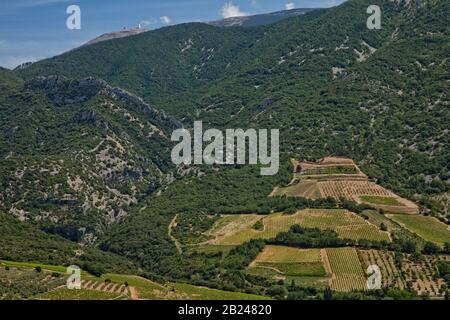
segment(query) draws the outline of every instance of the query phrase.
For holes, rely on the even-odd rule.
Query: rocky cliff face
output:
[[[8,212],[21,220],[31,221],[47,232],[59,234],[72,240],[88,243],[93,241],[110,225],[127,215],[130,207],[170,181],[173,169],[170,159],[171,144],[169,139],[172,130],[181,127],[180,121],[149,105],[139,98],[122,89],[113,87],[101,79],[89,78],[78,80],[72,80],[59,76],[33,78],[15,91],[5,90],[0,93],[1,127],[5,129],[0,132],[0,178],[3,186],[0,191],[0,210]]]
[[[30,80],[25,83],[25,89],[42,90],[46,92],[49,98],[53,103],[58,105],[65,104],[82,103],[87,101],[100,94],[119,102],[124,103],[133,108],[138,112],[146,115],[163,126],[172,129],[180,128],[182,126],[180,122],[174,118],[169,116],[163,111],[158,110],[146,103],[140,98],[123,89],[110,86],[106,81],[91,77],[79,80],[70,80],[63,76],[50,76],[48,77],[37,77]]]

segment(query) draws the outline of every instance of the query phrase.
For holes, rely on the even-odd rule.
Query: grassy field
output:
[[[450,243],[450,231],[448,226],[435,218],[427,216],[415,215],[388,215],[389,218],[395,221],[407,229],[416,234],[424,239],[435,243],[441,245],[445,243]]]
[[[361,265],[356,248],[333,248],[331,249],[326,249],[328,259],[333,275],[331,284],[331,288],[337,291],[348,292],[354,290],[365,290],[367,287],[366,283],[367,279],[366,275]]]
[[[319,228],[325,230],[335,230],[341,238],[346,238],[356,240],[365,239],[379,241],[390,241],[389,233],[380,231],[376,226],[369,223],[362,218],[352,213],[345,210],[329,210],[323,209],[321,210],[307,209],[292,215],[288,215],[279,213],[266,216],[248,215],[242,215],[242,223],[238,220],[234,220],[230,224],[223,226],[221,230],[215,230],[215,233],[209,233],[216,238],[211,240],[209,244],[222,245],[238,245],[250,240],[259,238],[264,239],[268,239],[276,237],[279,233],[288,231],[291,226],[295,224],[299,224],[304,227],[315,228]],[[252,229],[254,222],[259,220],[263,221],[264,229],[260,231]]]
[[[83,271],[81,279],[82,281],[82,290],[69,290],[64,287],[65,283],[64,277],[58,278],[63,281],[59,284],[60,288],[39,294],[33,297],[34,299],[57,300],[100,300],[123,299],[156,300],[177,300],[181,299],[190,300],[256,300],[269,299],[267,297],[236,292],[232,292],[206,288],[188,284],[167,282],[163,284],[157,283],[141,277],[133,275],[105,274],[100,277],[96,277]],[[44,272],[38,273],[32,269],[39,266],[44,270],[65,274],[66,268],[62,266],[57,266],[28,263],[5,261],[1,261],[1,266],[8,266],[12,268],[20,268],[24,270],[29,270],[31,274],[42,274],[40,281],[48,276]],[[125,289],[119,291],[119,286]]]
[[[322,197],[320,191],[317,181],[313,180],[304,180],[287,187],[281,188],[277,188],[272,194],[272,196],[280,196],[285,195],[289,197],[302,197],[310,199],[318,199]]]
[[[61,273],[65,273],[67,268],[68,267],[61,266],[57,266],[41,264],[37,263],[27,262],[14,262],[10,261],[0,260],[0,266],[5,266],[21,268],[33,268],[39,267],[44,270],[52,271]]]
[[[325,277],[326,275],[325,269],[322,261],[320,249],[308,249],[306,250],[281,246],[266,246],[264,250],[258,256],[250,265],[248,269],[249,273],[267,277],[274,279],[287,279],[287,277]]]
[[[271,298],[255,295],[236,292],[230,292],[219,290],[185,284],[177,283],[172,285],[176,290],[185,294],[192,300],[268,300]]]
[[[45,293],[38,296],[34,299],[43,300],[119,300],[128,299],[127,296],[107,292],[83,289],[79,290],[70,290],[66,288],[62,288],[56,290]]]
[[[300,249],[282,246],[277,246],[268,245],[264,249],[258,256],[256,260],[258,262],[286,263],[298,263],[317,262],[321,262],[320,249]]]
[[[404,206],[403,204],[399,202],[396,198],[391,197],[373,196],[360,196],[361,200],[367,203],[383,205],[394,206]]]

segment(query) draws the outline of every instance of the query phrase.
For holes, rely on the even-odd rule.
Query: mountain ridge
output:
[[[237,17],[232,17],[220,20],[211,21],[206,23],[214,26],[223,27],[252,27],[271,24],[281,21],[281,20],[297,16],[302,15],[311,11],[321,10],[317,8],[298,8],[296,9],[279,11],[267,13]]]

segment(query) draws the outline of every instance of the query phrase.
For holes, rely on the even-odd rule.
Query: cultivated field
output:
[[[66,288],[60,288],[40,295],[34,299],[43,300],[123,300],[128,298],[123,295],[118,295],[118,294],[100,291],[84,289],[78,290],[70,290]]]
[[[333,157],[326,157],[314,162],[300,162],[293,159],[292,158],[291,162],[294,168],[294,172],[296,175],[296,177],[311,179],[321,179],[328,176],[331,177],[337,177],[346,178],[350,177],[357,178],[366,178],[366,177],[357,166],[352,159],[347,158]]]
[[[319,199],[323,197],[318,186],[318,182],[315,180],[301,180],[300,182],[296,183],[284,188],[275,188],[271,195],[272,196],[281,196],[285,195],[291,197],[301,197],[309,199]]]
[[[414,214],[418,213],[418,207],[412,202],[399,196],[377,184],[368,180],[367,176],[365,176],[351,159],[341,158],[324,158],[315,163],[292,161],[294,168],[294,177],[290,185],[282,188],[278,187],[274,189],[270,196],[280,196],[285,195],[295,197],[302,197],[310,199],[315,199],[331,197],[336,199],[345,198],[360,203],[364,203],[387,212],[395,213]]]
[[[331,284],[331,288],[336,291],[347,292],[355,290],[366,290],[367,286],[367,277],[361,265],[356,248],[333,248],[331,249],[326,249],[326,254],[332,274]]]
[[[20,300],[24,299],[28,299],[38,294],[53,290],[64,284],[65,282],[64,278],[54,274],[51,272],[47,272],[43,271],[39,272],[33,269],[27,268],[8,266],[0,266],[0,300],[7,299],[16,299]]]
[[[66,279],[65,266],[51,266],[39,264],[1,261],[0,270],[0,299],[5,298],[56,300],[101,300],[122,299],[145,300],[252,300],[269,299],[266,297],[236,292],[230,292],[180,283],[168,283],[160,284],[138,276],[130,275],[106,274],[99,277],[95,277],[85,272],[82,273],[82,290],[68,290],[65,286]],[[3,280],[11,284],[11,288],[2,285]],[[37,266],[42,267],[42,271],[38,272],[34,270]]]
[[[266,246],[264,250],[258,256],[249,266],[250,269],[264,269],[274,271],[278,279],[290,276],[324,277],[326,274],[322,260],[320,249],[300,249],[281,246]]]
[[[208,244],[223,245],[238,245],[253,239],[270,239],[276,237],[279,233],[288,231],[292,225],[298,224],[304,227],[313,228],[319,228],[323,230],[332,230],[336,231],[339,237],[356,240],[364,239],[378,241],[390,241],[389,233],[381,231],[376,227],[357,215],[345,210],[333,209],[307,209],[291,215],[278,213],[266,216],[250,215],[243,215],[228,224],[223,225],[220,219],[218,223],[222,225],[222,229],[214,227],[214,231],[208,233],[215,238],[207,242]],[[264,230],[256,230],[252,227],[257,221],[261,221],[264,226]],[[226,216],[224,219],[230,219]],[[243,219],[241,223],[239,219]]]
[[[444,292],[441,289],[445,282],[444,280],[436,276],[436,265],[438,261],[450,261],[450,256],[424,256],[422,260],[416,261],[412,261],[410,255],[404,255],[400,263],[395,263],[395,254],[391,252],[376,250],[360,250],[359,253],[364,269],[371,265],[378,265],[382,274],[382,283],[384,287],[395,287],[401,289],[411,288],[421,295],[426,294],[432,296],[442,296]]]
[[[427,216],[415,215],[388,215],[389,218],[395,221],[405,228],[414,233],[415,233],[424,239],[435,243],[441,245],[445,243],[450,243],[450,227],[435,218]]]

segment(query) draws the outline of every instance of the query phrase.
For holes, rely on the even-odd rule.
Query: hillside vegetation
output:
[[[314,11],[265,26],[224,28],[198,23],[183,24],[90,45],[12,72],[0,68],[0,211],[5,213],[3,229],[9,240],[1,243],[0,258],[46,263],[85,260],[111,265],[111,269],[122,269],[132,261],[146,278],[248,294],[295,299],[355,298],[416,297],[415,291],[444,294],[445,289],[415,290],[412,286],[394,287],[375,293],[338,294],[318,286],[309,288],[248,272],[249,266],[268,245],[326,248],[334,277],[329,284],[334,291],[364,290],[364,273],[355,247],[366,250],[379,249],[412,256],[449,254],[445,227],[449,222],[447,196],[450,188],[448,124],[450,120],[449,95],[450,2],[445,0],[350,0],[337,7]],[[277,176],[262,177],[257,166],[174,166],[170,159],[172,129],[183,126],[190,129],[195,119],[204,121],[204,128],[280,128],[281,167]],[[359,168],[365,175],[359,190],[371,189],[369,193],[350,189],[358,184],[327,182],[318,190],[310,184],[292,192],[296,197],[269,196],[275,187],[287,187],[292,179],[291,158],[310,162],[328,156],[352,158],[359,166],[308,172],[312,175],[358,175]],[[224,224],[222,216],[251,214],[266,216],[249,227],[228,243],[222,251],[205,245]],[[384,216],[383,207],[399,207],[404,201],[413,202],[414,213],[426,214],[441,219],[439,240],[414,222]],[[382,30],[367,29],[367,6],[377,4],[382,8]],[[29,231],[37,244],[27,243],[25,232]],[[344,254],[350,262],[339,259]],[[81,257],[78,243],[83,244]]]

